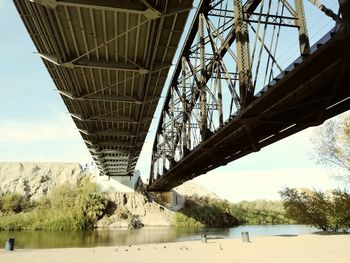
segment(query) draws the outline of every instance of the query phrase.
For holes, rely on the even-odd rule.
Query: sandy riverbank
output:
[[[129,246],[84,248],[50,249],[16,250],[11,252],[0,250],[0,263],[21,263],[25,262],[36,263],[59,263],[63,262],[72,263],[139,263],[155,263],[159,262],[166,263],[192,262],[197,263],[214,263],[218,262],[253,263],[263,262],[270,263],[314,263],[346,263],[350,262],[350,235],[324,235],[310,234],[312,235],[293,236],[289,237],[285,236],[278,236],[253,238],[251,243],[244,243],[240,240],[208,240],[207,244],[196,241],[155,244]]]

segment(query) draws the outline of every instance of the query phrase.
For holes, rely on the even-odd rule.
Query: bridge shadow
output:
[[[300,235],[292,234],[278,234],[280,235],[276,235],[274,236],[283,237],[296,237]]]
[[[327,231],[316,231],[318,232],[314,232],[311,234],[316,235],[328,236],[339,235],[337,236],[342,235],[350,235],[350,233],[348,232],[343,232]]]

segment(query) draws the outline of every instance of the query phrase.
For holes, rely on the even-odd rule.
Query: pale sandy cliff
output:
[[[93,177],[94,175],[83,171],[80,164],[76,163],[55,163],[33,162],[0,162],[0,192],[16,192],[22,195],[28,196],[32,199],[38,199],[47,194],[51,189],[60,184],[68,182],[72,184],[76,184],[86,177]]]
[[[219,199],[219,197],[214,193],[209,191],[205,188],[191,181],[188,181],[183,184],[173,189],[182,196],[191,196],[196,195],[200,197],[209,197],[215,199]]]
[[[15,192],[29,197],[34,201],[49,193],[55,186],[65,183],[78,184],[82,179],[87,177],[94,181],[98,171],[92,172],[84,171],[79,163],[50,163],[28,162],[0,162],[0,192]],[[132,214],[138,217],[143,224],[148,225],[166,226],[171,224],[174,212],[159,204],[142,194],[137,192],[131,193],[124,193],[118,192],[109,194],[110,199],[115,203],[117,207],[124,207]],[[204,196],[208,196],[214,198],[218,198],[215,194],[210,192],[204,188],[191,182],[188,182],[178,187],[174,190],[182,196],[189,196],[193,195]],[[116,215],[112,215],[109,219],[100,223],[99,226],[116,227],[125,226],[125,222],[120,222]]]

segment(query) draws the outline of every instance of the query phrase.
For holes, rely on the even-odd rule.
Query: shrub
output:
[[[173,224],[177,226],[192,227],[200,227],[204,226],[202,223],[191,217],[183,213],[179,212],[178,211],[175,215]]]
[[[83,202],[82,208],[85,216],[86,215],[91,221],[91,222],[95,222],[99,219],[102,218],[105,213],[105,211],[107,207],[108,202],[106,198],[104,197],[99,193],[93,192],[94,193],[89,193],[87,197],[86,196]]]
[[[231,213],[238,219],[241,224],[290,224],[296,222],[286,217],[282,202],[276,201],[257,200],[255,201],[244,201],[234,204],[231,209]]]
[[[335,226],[343,231],[348,231],[350,228],[350,195],[348,192],[339,190],[335,190],[333,191],[332,192],[332,204],[330,212],[331,212],[330,221],[331,219],[331,224]]]
[[[190,197],[186,197],[185,202],[184,208],[178,211],[175,217],[175,224],[179,226],[233,226],[238,225],[238,221],[230,212],[231,204],[227,201],[205,197],[192,196]]]
[[[299,191],[295,189],[287,188],[280,192],[283,202],[284,207],[288,216],[300,223],[311,225],[323,231],[336,231],[341,230],[345,231],[349,229],[350,225],[350,195],[345,191],[335,190],[327,194],[320,191]]]
[[[123,207],[118,207],[116,210],[115,214],[117,219],[122,220],[127,220],[129,218],[130,214],[130,213],[127,208]]]
[[[79,200],[78,197],[78,187],[74,185],[67,183],[63,184],[55,187],[52,191],[48,197],[49,198],[51,202],[52,208],[57,209],[67,209],[71,208],[75,206]]]
[[[31,204],[29,200],[26,198],[22,196],[17,193],[5,193],[1,195],[0,200],[0,210],[4,213],[6,214],[11,213],[21,213],[19,212],[25,211],[31,208]]]
[[[0,229],[7,230],[36,229],[35,230],[43,229],[48,230],[83,230],[91,228],[95,226],[97,220],[103,217],[107,209],[108,200],[100,193],[96,192],[96,185],[85,180],[83,180],[81,184],[77,185],[65,184],[56,187],[48,197],[44,197],[35,203],[35,207],[31,206],[30,209],[23,210],[24,207],[30,207],[22,200],[27,200],[20,196],[15,194],[7,194],[2,196],[1,201],[1,208],[9,214],[1,216],[0,225]],[[10,214],[10,212],[16,213],[24,211],[24,213],[14,214]]]

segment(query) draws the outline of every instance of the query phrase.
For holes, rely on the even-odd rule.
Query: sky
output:
[[[11,0],[0,0],[0,139],[0,162],[9,161],[75,162],[86,163],[92,159],[84,143],[51,79],[40,58],[35,53],[35,48]],[[292,187],[304,187],[324,190],[336,187],[341,187],[341,183],[333,179],[334,171],[317,164],[314,158],[313,146],[310,140],[314,129],[308,129],[263,149],[210,172],[195,179],[194,181],[220,196],[233,202],[258,199],[279,200],[278,192],[287,186]],[[136,168],[141,171],[143,179],[148,178],[154,131],[159,118],[154,118]],[[310,26],[314,33],[313,37],[318,38],[330,25],[329,21],[318,21],[319,10],[314,9],[312,14],[316,14],[314,21]],[[330,7],[335,7],[335,1],[320,1]]]

